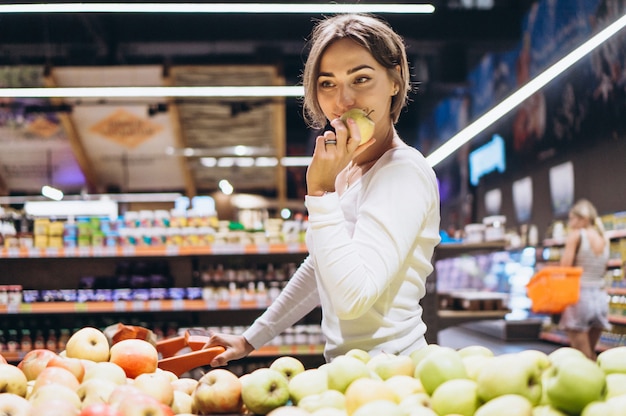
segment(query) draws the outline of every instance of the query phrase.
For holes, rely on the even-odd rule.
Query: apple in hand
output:
[[[22,370],[22,371],[28,380],[35,380],[42,370],[47,367],[48,362],[58,354],[48,349],[33,349],[25,354],[21,361],[18,363],[17,367]]]
[[[67,357],[84,359],[96,362],[109,361],[109,354],[110,346],[105,334],[99,329],[92,327],[84,327],[72,334],[68,340],[65,349]]]
[[[476,381],[468,379],[451,379],[439,385],[432,394],[430,403],[433,410],[440,415],[448,415],[452,414],[466,416],[473,416],[481,403],[477,393],[478,389],[478,385]]]
[[[4,392],[0,394],[0,415],[15,416],[31,416],[32,404],[28,400],[21,396],[13,393]]]
[[[22,371],[17,366],[10,364],[0,364],[0,393],[11,393],[22,397],[26,397],[28,381],[27,378]]]
[[[288,386],[290,397],[293,403],[297,405],[305,397],[322,393],[328,390],[328,377],[326,371],[320,368],[311,368],[295,376],[289,381]]]
[[[289,382],[281,372],[267,368],[259,368],[240,378],[242,388],[241,393],[243,402],[250,411],[257,414],[266,414],[274,409],[284,405],[288,402],[290,397],[289,390]]]
[[[467,380],[468,376],[460,354],[455,350],[449,347],[439,347],[439,348],[427,354],[417,365],[415,369],[415,377],[420,380],[426,392],[431,395],[439,385],[448,380],[462,378]]]
[[[506,394],[494,398],[483,404],[478,408],[473,416],[532,416],[533,406],[531,402],[526,397],[515,394]]]
[[[545,384],[544,388],[549,402],[554,407],[571,414],[579,414],[584,408],[589,403],[600,400],[603,396],[606,385],[606,381],[604,372],[595,362],[584,357],[580,358],[574,356],[560,360],[548,369],[544,380]]]
[[[352,356],[341,355],[336,357],[324,367],[328,377],[328,388],[340,391],[341,392],[345,392],[347,388],[354,380],[365,377],[370,377],[370,371],[366,363]]]
[[[227,369],[221,368],[215,368],[203,375],[198,381],[192,396],[194,409],[202,414],[225,413],[239,413],[242,407],[242,401],[241,397],[242,389],[242,383],[237,375]]]
[[[386,380],[394,376],[399,375],[414,376],[415,366],[412,359],[407,355],[399,355],[382,352],[376,355],[375,355],[366,363],[367,367],[380,377],[381,379]]]
[[[125,339],[114,344],[110,349],[110,357],[109,361],[119,365],[125,371],[127,378],[134,378],[143,373],[154,373],[158,367],[158,353],[155,346],[147,341],[139,339]]]
[[[302,362],[296,358],[291,356],[282,356],[277,358],[270,364],[269,368],[280,372],[288,379],[286,380],[291,380],[294,376],[304,371],[305,368]]]
[[[626,346],[618,346],[616,347],[607,349],[598,354],[596,361],[599,366],[606,374],[617,373],[626,373]]]
[[[478,374],[476,381],[478,384],[478,394],[481,400],[486,402],[503,395],[508,394],[515,394],[526,397],[534,406],[540,403],[542,395],[542,374],[544,370],[534,356],[529,356],[526,361],[516,353],[512,353],[494,357],[488,360]]]
[[[368,141],[372,138],[374,132],[375,124],[373,120],[369,117],[369,113],[362,109],[358,108],[353,108],[342,114],[341,119],[348,128],[347,121],[348,119],[352,119],[355,121],[360,133],[360,145]]]

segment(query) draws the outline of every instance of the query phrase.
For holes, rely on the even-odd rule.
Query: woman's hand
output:
[[[317,137],[311,163],[308,168],[306,177],[307,185],[307,194],[313,196],[322,196],[325,192],[335,192],[335,183],[337,175],[345,168],[352,159],[365,150],[375,142],[375,140],[370,140],[362,145],[359,145],[361,139],[358,127],[352,118],[347,120],[349,130],[346,126],[340,119],[333,119],[330,124],[335,130],[335,132],[327,131],[322,135]]]
[[[245,357],[254,351],[254,347],[241,335],[235,335],[216,333],[212,333],[208,341],[203,348],[208,348],[218,346],[224,347],[227,350],[213,358],[213,360],[208,364],[213,367],[219,367],[227,365],[229,361],[240,359]]]

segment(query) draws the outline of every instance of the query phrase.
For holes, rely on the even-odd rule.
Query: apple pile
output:
[[[184,377],[158,368],[158,353],[153,343],[139,339],[125,339],[111,345],[103,332],[96,328],[86,327],[74,333],[61,354],[44,349],[31,350],[17,365],[9,364],[0,354],[0,415],[21,416],[150,416],[242,414],[277,416],[524,416],[626,416],[626,346],[615,347],[599,354],[596,361],[589,360],[579,351],[569,347],[562,347],[549,354],[533,349],[498,356],[483,346],[470,346],[458,350],[434,344],[407,355],[371,354],[363,350],[354,349],[317,368],[306,369],[301,361],[291,356],[278,357],[270,365],[240,376],[224,368],[211,369],[198,379]]]

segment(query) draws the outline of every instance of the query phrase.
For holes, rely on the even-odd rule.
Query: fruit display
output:
[[[584,416],[626,416],[626,346],[618,346],[600,353],[594,362],[577,350],[569,347],[561,347],[548,354],[537,350],[529,350],[497,355],[487,348],[477,345],[458,349],[432,344],[407,356],[385,353],[371,354],[364,350],[354,349],[317,368],[307,368],[294,356],[280,356],[268,365],[238,376],[226,368],[210,368],[197,379],[160,368],[158,348],[148,340],[130,338],[114,342],[97,328],[85,327],[72,334],[64,351],[57,353],[44,349],[31,350],[17,365],[0,358],[0,414],[15,416],[45,415],[80,416],[264,415],[273,416]]]

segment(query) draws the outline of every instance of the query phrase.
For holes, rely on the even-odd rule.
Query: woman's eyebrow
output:
[[[374,68],[373,67],[369,65],[363,64],[350,69],[347,72],[348,75],[359,71],[360,70],[365,69],[369,69],[374,70]],[[320,72],[317,77],[332,77],[335,75],[331,72]]]

